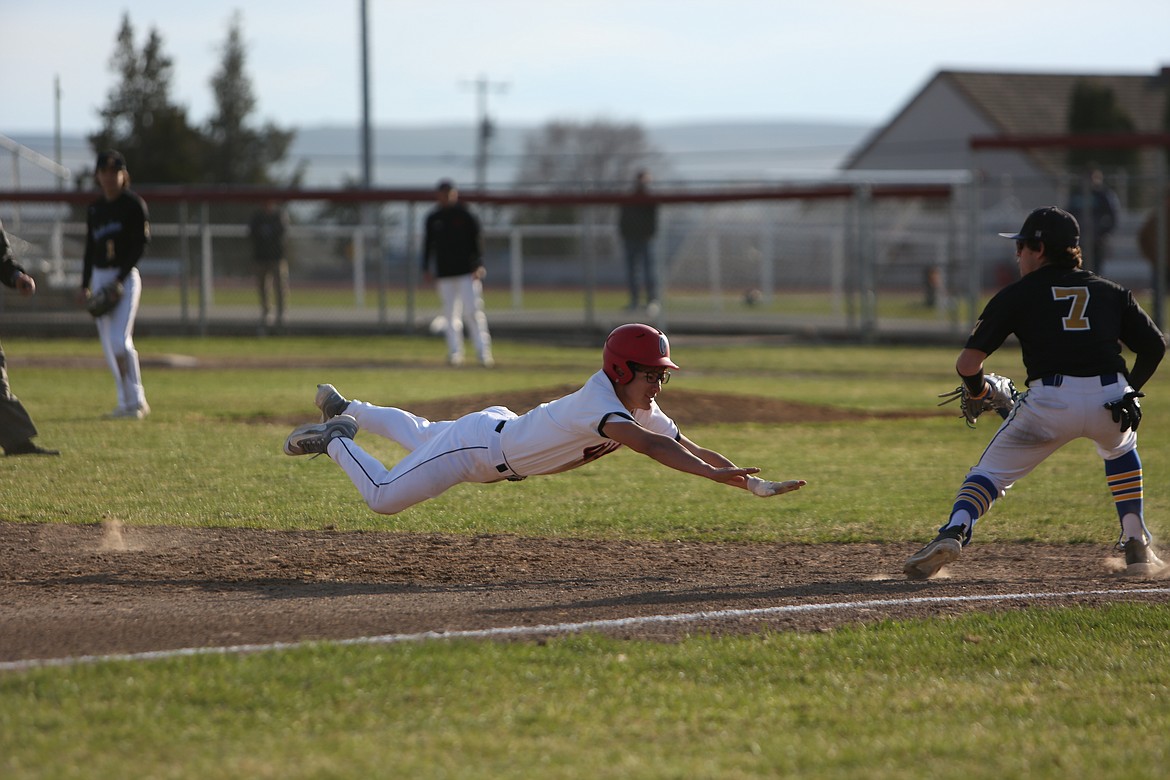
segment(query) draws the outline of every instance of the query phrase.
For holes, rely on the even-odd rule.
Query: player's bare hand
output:
[[[36,287],[34,279],[27,274],[22,272],[17,275],[15,279],[15,287],[23,296],[30,296],[35,293]]]
[[[808,483],[804,480],[769,481],[754,476],[747,478],[747,489],[755,495],[762,497],[769,497],[797,490]]]
[[[752,475],[758,473],[761,469],[754,467],[723,467],[714,469],[711,478],[715,481],[736,486],[743,486],[746,480]]]

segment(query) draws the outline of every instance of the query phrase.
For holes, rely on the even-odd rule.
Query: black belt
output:
[[[1045,386],[1053,386],[1058,387],[1062,385],[1066,375],[1058,374],[1040,377],[1038,381]],[[1109,386],[1117,383],[1119,375],[1115,372],[1113,373],[1099,375],[1100,384],[1103,386]]]
[[[503,474],[512,471],[510,467],[505,463],[500,463],[495,467],[499,473]],[[518,475],[513,472],[511,476],[505,477],[509,481],[521,481],[526,477]],[[501,420],[494,429],[497,434],[501,432],[505,426],[506,420]]]

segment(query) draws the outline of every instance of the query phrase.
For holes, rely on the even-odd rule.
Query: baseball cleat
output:
[[[315,404],[322,413],[322,422],[326,422],[332,418],[344,413],[350,402],[339,394],[332,384],[318,384],[315,400]]]
[[[941,531],[935,539],[913,555],[908,558],[903,567],[904,574],[910,579],[915,580],[927,579],[933,576],[946,565],[958,559],[962,550],[961,537],[964,531],[960,526]]]
[[[31,455],[52,456],[60,456],[59,450],[41,447],[30,440],[25,441],[5,450],[5,455],[10,457],[17,456]]]
[[[286,440],[284,447],[285,454],[292,456],[308,454],[325,454],[329,443],[334,439],[339,438],[353,439],[358,430],[358,424],[355,418],[347,415],[339,415],[325,422],[300,426],[292,431]]]
[[[1157,556],[1147,542],[1131,536],[1123,545],[1126,563],[1126,574],[1135,576],[1156,574],[1164,568],[1165,564]]]

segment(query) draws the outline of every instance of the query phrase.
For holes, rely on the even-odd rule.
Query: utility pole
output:
[[[369,57],[368,9],[366,0],[360,0],[359,4],[360,26],[360,35],[361,99],[362,103],[361,126],[362,180],[363,187],[367,189],[371,188],[373,179],[372,166],[372,132],[370,110]]]
[[[61,100],[62,94],[60,83],[59,75],[54,75],[54,160],[58,165],[62,165],[62,149],[61,126]],[[58,189],[63,189],[64,182],[62,177],[58,174],[57,179]]]
[[[477,191],[481,191],[485,188],[488,159],[488,149],[490,140],[494,133],[494,127],[488,114],[487,107],[487,96],[489,91],[500,93],[505,92],[508,86],[506,82],[490,82],[487,77],[482,75],[476,80],[465,84],[473,87],[477,94],[477,139],[475,163],[475,183]]]

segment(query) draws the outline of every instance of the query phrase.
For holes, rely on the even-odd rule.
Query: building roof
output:
[[[1119,107],[1132,119],[1137,133],[1165,133],[1164,116],[1170,83],[1170,67],[1163,67],[1160,72],[1149,74],[1074,74],[958,71],[940,70],[884,127],[889,128],[898,122],[927,92],[940,87],[948,88],[961,97],[1003,135],[1061,135],[1066,133],[1070,100],[1075,86],[1082,80],[1110,87]],[[850,156],[844,167],[849,168],[883,140],[886,131],[880,130]],[[1058,152],[1044,152],[1034,155],[1039,158],[1054,157],[1046,162],[1050,165],[1056,161]]]
[[[956,89],[965,94],[1007,135],[1048,134],[1061,134],[1067,131],[1069,103],[1077,82],[1086,81],[1111,88],[1119,107],[1135,122],[1135,131],[1152,133],[1163,130],[1163,113],[1170,74],[1164,69],[1160,73],[1149,75],[996,73],[941,71],[935,78],[950,81]]]

